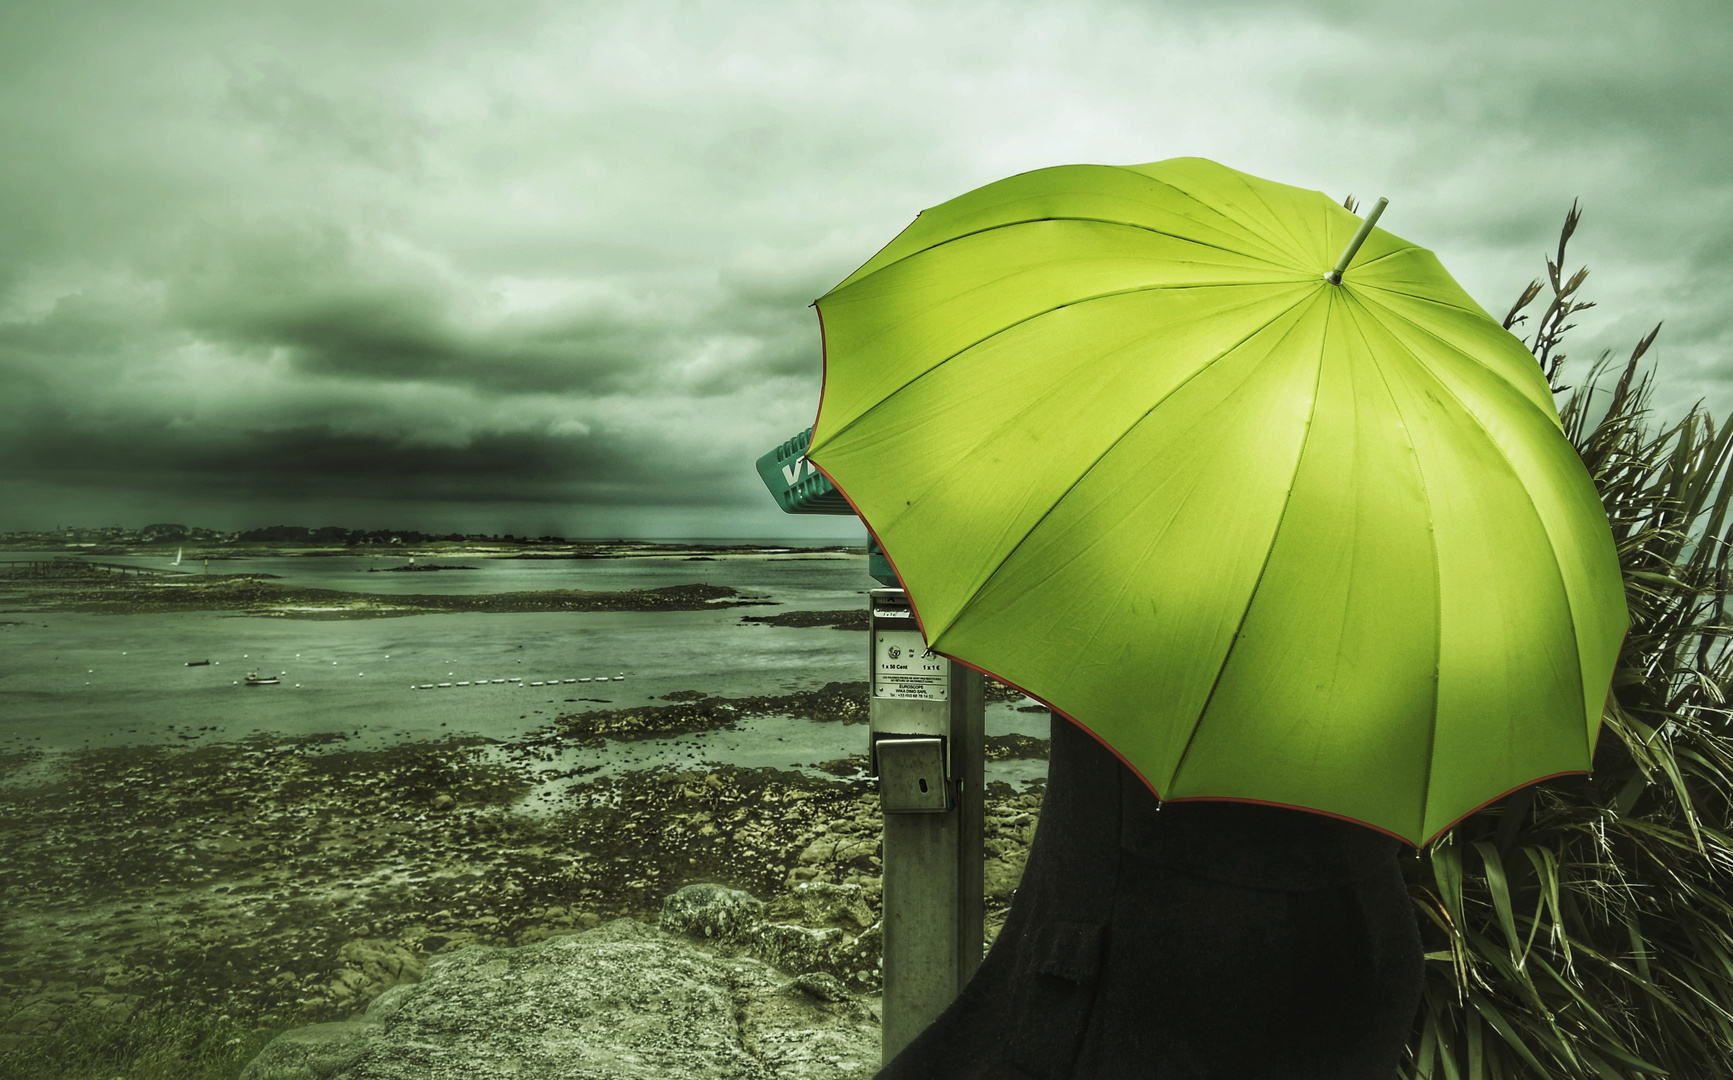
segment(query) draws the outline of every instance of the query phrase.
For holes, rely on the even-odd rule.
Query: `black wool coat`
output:
[[[1418,929],[1397,860],[1401,843],[1364,827],[1300,811],[1232,802],[1159,803],[1137,776],[1083,730],[1055,716],[1047,793],[1027,866],[1006,923],[975,977],[946,1011],[877,1075],[888,1080],[1392,1080],[1415,1018],[1425,969]]]

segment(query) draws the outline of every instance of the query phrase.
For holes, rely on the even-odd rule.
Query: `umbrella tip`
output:
[[[1324,277],[1331,285],[1341,285],[1342,276],[1389,202],[1387,198],[1381,196],[1362,222],[1358,230],[1331,271],[1327,272]]]

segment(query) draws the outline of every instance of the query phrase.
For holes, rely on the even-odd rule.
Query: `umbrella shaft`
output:
[[[1326,276],[1330,283],[1340,285],[1343,274],[1366,239],[1388,203],[1388,198],[1380,197],[1361,225],[1334,267]]]

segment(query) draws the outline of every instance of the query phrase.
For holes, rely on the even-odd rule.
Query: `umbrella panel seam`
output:
[[[1426,507],[1427,535],[1432,554],[1434,597],[1438,598],[1433,629],[1432,706],[1429,712],[1431,730],[1425,743],[1426,759],[1422,773],[1422,790],[1419,802],[1419,820],[1414,831],[1415,836],[1424,836],[1431,789],[1438,727],[1439,672],[1442,661],[1442,584],[1439,571],[1436,527],[1431,489],[1408,427],[1408,421],[1390,385],[1390,381],[1358,319],[1346,319],[1347,323],[1355,330],[1390,403],[1404,430],[1404,439],[1414,465],[1414,470]],[[1344,296],[1350,306],[1366,307],[1365,303],[1349,293]]]
[[[958,242],[1005,229],[1045,222],[1080,222],[1127,228],[1228,254],[1274,262],[1265,254],[1240,250],[1140,224],[1112,219],[1075,215],[1046,215],[1038,217],[1029,217],[990,225],[945,237],[890,261],[859,278],[847,279],[820,299],[821,301],[846,288],[852,288],[892,268]],[[1303,275],[1311,274],[1304,266],[1285,267]],[[1289,253],[1278,253],[1292,258]]]
[[[1379,302],[1378,306],[1386,318],[1399,323],[1415,334],[1430,340],[1471,364],[1484,370],[1509,388],[1521,401],[1563,433],[1556,411],[1544,410],[1498,369],[1387,304]],[[1378,289],[1380,291],[1411,298],[1419,302],[1436,304],[1449,310],[1474,315],[1464,309],[1425,297],[1392,289]],[[1354,298],[1364,307],[1376,302],[1372,297],[1358,295]],[[1461,399],[1452,393],[1452,398],[1461,403]],[[1464,403],[1464,410],[1474,415]]]
[[[1304,286],[1309,283],[1302,278],[1292,282],[1276,281],[1249,285],[1244,283],[1195,285],[1146,285],[1100,293],[1047,308],[1005,325],[938,360],[900,385],[880,396],[878,400],[831,433],[827,432],[826,442],[832,441],[890,403],[894,398],[952,361],[1007,333],[1055,313],[1098,301],[1150,292],[1179,291],[1197,289],[1237,289],[1284,285]],[[1273,318],[1232,345],[1176,387],[1175,392],[1212,365],[1273,324]],[[818,420],[815,420],[812,444],[819,443]],[[823,332],[822,308],[820,309],[821,340]],[[1297,302],[1289,311],[1300,306]]]
[[[1298,476],[1313,430],[1325,359],[1324,350],[1320,347],[1314,381],[1313,394],[1305,428],[1283,500],[1282,510],[1272,531],[1257,578],[1248,594],[1233,635],[1222,657],[1210,689],[1197,713],[1197,719],[1171,771],[1169,788],[1176,788],[1186,760],[1205,719],[1244,630],[1245,623],[1255,602],[1285,522]],[[1331,312],[1327,307],[1325,327],[1320,339],[1327,338]]]
[[[1079,471],[1078,475],[1039,517],[1033,522],[972,590],[970,598],[937,634],[941,635],[963,618],[1005,566],[1040,527],[1114,450],[1172,397],[1274,324],[1277,319],[1272,319],[1234,342],[1173,387],[1132,422],[1085,468]]]
[[[1587,717],[1589,702],[1581,674],[1584,668],[1577,613],[1570,589],[1564,578],[1557,544],[1547,520],[1540,510],[1520,471],[1497,441],[1487,436],[1485,441],[1492,449],[1522,492],[1547,544],[1552,557],[1548,562],[1555,572],[1570,626],[1569,639],[1578,676],[1572,680],[1578,695],[1578,714]],[[1476,364],[1504,383],[1510,385],[1496,370],[1477,361],[1457,347],[1396,311],[1386,308],[1389,316],[1419,335],[1446,347]],[[1475,421],[1473,431],[1485,433],[1486,427],[1471,407],[1423,362],[1413,366],[1455,403],[1462,413]],[[1540,408],[1513,386],[1512,391],[1524,404],[1538,412]],[[1362,307],[1367,307],[1364,299],[1356,298]]]

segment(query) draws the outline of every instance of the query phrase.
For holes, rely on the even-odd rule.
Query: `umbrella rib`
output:
[[[1436,297],[1392,287],[1374,282],[1357,281],[1352,284],[1365,292],[1380,292],[1409,299],[1419,303],[1432,305],[1450,311],[1463,313],[1471,316],[1491,318],[1484,311],[1442,301]],[[1365,266],[1370,266],[1383,259],[1403,252],[1397,251],[1370,261],[1354,269],[1360,269]],[[1416,250],[1412,248],[1403,250]]]
[[[957,242],[1001,230],[1042,222],[1080,222],[1122,227],[1161,236],[1207,249],[1248,258],[1274,261],[1269,254],[1240,250],[1137,223],[1097,217],[1065,215],[1047,215],[1040,217],[1030,217],[998,223],[949,236],[891,260],[876,268],[871,273],[844,283],[850,288],[904,262],[935,251]],[[1289,267],[1297,273],[1309,273],[1299,267]],[[840,284],[832,293],[844,287]],[[1289,253],[1275,252],[1284,255]]]
[[[1015,544],[1011,545],[993,568],[981,578],[981,584],[974,590],[970,600],[961,607],[946,626],[937,628],[927,628],[932,636],[928,640],[934,640],[947,629],[958,621],[979,599],[988,585],[1003,569],[1027,541],[1092,472],[1134,431],[1170,398],[1203,374],[1225,359],[1253,338],[1275,323],[1276,319],[1271,318],[1233,343],[1174,386],[1135,420],[1128,424],[1125,430],[1103,449],[1087,467],[1080,470],[1075,478],[1062,493],[1052,500],[1052,504],[1033,522],[1029,526]],[[1105,294],[1101,297],[1092,297],[1078,303],[1120,294]],[[862,417],[858,417],[840,430],[845,430]],[[1127,292],[1150,291],[1149,289],[1127,290]],[[961,355],[966,349],[954,355]],[[886,395],[886,401],[892,395]],[[863,418],[868,413],[862,413]]]
[[[1147,285],[1101,293],[1077,299],[1032,313],[1023,318],[1005,325],[940,359],[902,384],[884,393],[870,406],[834,430],[826,429],[826,440],[828,444],[887,404],[897,396],[950,362],[990,341],[1019,327],[1066,309],[1097,301],[1147,292],[1213,288],[1238,288],[1310,284],[1310,278],[1300,278],[1290,282],[1278,280],[1269,282],[1166,285]],[[1266,323],[1249,333],[1170,391],[1170,395],[1271,324]],[[1127,429],[1141,422],[1142,416]],[[1163,403],[1158,401],[1150,411]]]
[[[1278,517],[1256,579],[1236,624],[1235,632],[1223,657],[1204,703],[1197,713],[1197,719],[1170,773],[1170,787],[1176,786],[1183,767],[1221,683],[1260,589],[1282,529],[1313,427],[1319,395],[1324,359],[1320,348],[1312,398],[1305,429],[1283,500],[1281,513]],[[1327,338],[1332,309],[1327,309],[1323,337]]]
[[[1170,180],[1141,173],[1135,168],[1125,169],[1144,177],[1151,182],[1177,194],[1195,206],[1210,212],[1236,229],[1255,234],[1257,230],[1235,216],[1226,212],[1220,204],[1206,201]],[[1277,213],[1251,185],[1244,185],[1242,175],[1241,180],[1243,189],[1268,212],[1292,246],[1282,253],[1291,258],[1304,258],[1305,245],[1302,239],[1294,234],[1287,224],[1286,215]],[[1325,197],[1326,204],[1334,207],[1336,203]]]
[[[1438,719],[1439,670],[1442,656],[1442,588],[1438,565],[1437,540],[1430,489],[1411,435],[1404,435],[1427,511],[1427,536],[1431,548],[1435,598],[1439,598],[1434,625],[1434,656],[1432,686],[1431,731],[1425,743],[1426,758],[1423,770],[1419,820],[1415,835],[1424,835],[1432,776],[1432,767],[1436,744]],[[1390,385],[1389,380],[1357,318],[1349,321],[1372,361],[1373,367],[1405,432],[1410,431],[1406,417]],[[1350,304],[1356,304],[1363,309],[1367,306],[1351,293],[1344,292]]]
[[[1400,323],[1416,334],[1426,338],[1445,349],[1487,372],[1511,390],[1513,394],[1552,425],[1558,427],[1557,415],[1547,413],[1496,368],[1480,360],[1476,356],[1428,329],[1389,305],[1380,303],[1379,307],[1390,319]],[[1410,298],[1423,303],[1432,303],[1452,311],[1466,311],[1453,305],[1444,304],[1426,297],[1389,289],[1383,291]],[[1369,297],[1360,296],[1356,298],[1363,306],[1369,306]],[[1452,394],[1453,398],[1461,404],[1461,399]],[[1464,410],[1469,411],[1464,404]]]
[[[1575,609],[1572,596],[1561,567],[1558,549],[1551,530],[1522,475],[1497,441],[1487,436],[1486,441],[1501,460],[1528,502],[1552,556],[1548,564],[1553,568],[1570,624],[1569,639],[1572,647],[1576,677],[1571,680],[1578,694],[1578,712],[1586,717],[1589,704],[1581,676],[1583,660]],[[1463,414],[1476,420],[1476,431],[1486,430],[1471,407],[1442,379],[1422,362],[1414,367],[1454,402]],[[1420,334],[1447,347],[1453,352],[1463,354],[1461,350],[1393,311],[1394,317]],[[1512,387],[1512,393],[1530,408],[1540,411],[1527,397]],[[1505,384],[1510,385],[1495,369],[1480,365]]]

